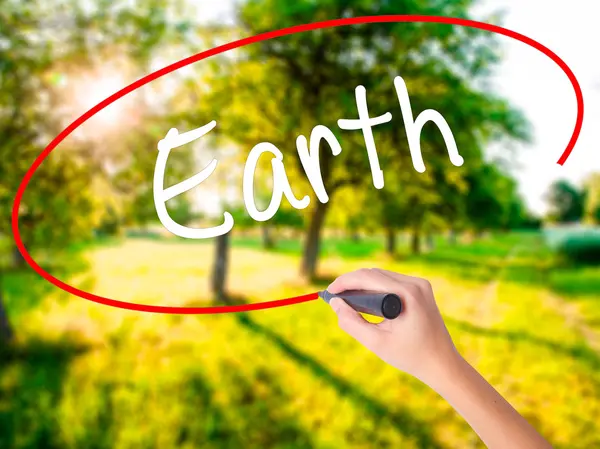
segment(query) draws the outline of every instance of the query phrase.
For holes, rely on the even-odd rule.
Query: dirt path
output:
[[[575,330],[583,336],[590,348],[600,354],[600,332],[594,329],[586,323],[586,321],[582,316],[577,304],[570,302],[563,298],[549,291],[544,291],[544,297],[545,301],[561,314],[565,319],[567,325]]]
[[[540,292],[541,300],[561,315],[565,320],[565,325],[570,328],[573,329],[583,337],[589,347],[600,354],[600,333],[587,324],[585,319],[580,312],[578,304],[569,301],[544,287],[540,287]],[[496,278],[489,283],[486,291],[488,295],[482,303],[489,304],[493,296],[497,294],[498,287],[504,280],[504,276],[511,263],[523,248],[521,244],[516,244],[509,252],[503,262],[502,267],[499,271]]]

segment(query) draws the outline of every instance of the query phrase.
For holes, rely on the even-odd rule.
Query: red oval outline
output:
[[[396,22],[415,22],[448,24],[480,29],[510,37],[535,48],[550,58],[562,69],[569,79],[574,89],[577,101],[577,116],[574,131],[568,144],[557,163],[563,166],[573,149],[581,131],[584,108],[582,91],[575,75],[564,61],[547,47],[524,35],[499,26],[477,21],[453,17],[412,15],[388,15],[386,16],[368,16],[338,19],[293,26],[288,28],[268,32],[234,41],[196,54],[158,70],[138,80],[107,98],[82,115],[61,132],[43,151],[35,160],[26,173],[18,189],[12,209],[12,231],[18,248],[27,262],[38,274],[51,283],[69,293],[91,301],[110,306],[132,310],[157,313],[178,314],[207,314],[250,311],[296,304],[313,300],[318,298],[318,293],[313,293],[285,299],[249,304],[209,307],[173,307],[137,304],[99,296],[78,289],[54,277],[39,266],[28,253],[22,241],[18,226],[18,210],[25,190],[34,173],[51,151],[76,129],[93,116],[114,102],[135,90],[163,76],[193,63],[224,52],[258,42],[297,33],[325,28],[357,24]]]

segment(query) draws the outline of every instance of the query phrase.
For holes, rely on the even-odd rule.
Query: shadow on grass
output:
[[[239,367],[224,361],[219,370],[219,384],[213,384],[196,368],[185,380],[180,403],[185,409],[183,414],[192,418],[181,422],[177,431],[177,446],[188,445],[193,447],[222,448],[267,447],[312,448],[311,435],[299,425],[297,417],[283,411],[293,400],[283,390],[273,374],[262,368],[245,375],[239,374]],[[215,394],[219,390],[227,391],[226,394]],[[217,400],[218,395],[221,401]]]
[[[424,265],[438,269],[447,274],[468,280],[483,282],[489,282],[497,278],[501,274],[504,280],[525,284],[536,285],[544,284],[547,280],[549,271],[557,266],[545,258],[529,257],[523,259],[507,260],[507,255],[501,257],[480,255],[464,254],[456,253],[457,254],[439,253],[431,253],[408,257],[403,260],[410,262]]]
[[[0,298],[4,301],[9,317],[12,321],[18,320],[19,316],[38,306],[45,297],[52,292],[58,290],[58,288],[40,276],[30,267],[26,265],[21,267],[6,268],[0,271]],[[43,269],[60,280],[67,282],[72,277],[88,271],[89,265],[80,251],[65,251],[54,255],[39,262]],[[94,279],[86,279],[83,286],[88,289],[93,283]]]
[[[244,422],[246,439],[255,447],[281,447],[310,448],[314,447],[311,434],[300,423],[297,416],[291,411],[289,406],[295,399],[281,387],[281,383],[276,374],[261,366],[252,372],[251,376],[239,374],[239,368],[230,363],[225,363],[221,370],[224,385],[236,385],[234,400],[237,406],[229,410],[234,421]],[[262,430],[258,433],[252,431],[257,428]]]
[[[583,344],[579,345],[566,345],[540,338],[523,331],[511,331],[496,329],[490,329],[474,325],[468,322],[447,317],[444,318],[446,323],[462,331],[475,335],[492,338],[497,338],[513,342],[522,342],[531,344],[546,348],[556,353],[570,357],[596,371],[600,369],[600,357],[594,350]]]
[[[88,350],[87,346],[66,341],[53,342],[34,340],[21,345],[12,345],[8,347],[0,348],[0,447],[5,448],[17,447],[26,449],[40,448],[57,449],[63,447],[59,439],[60,430],[56,417],[56,408],[60,400],[63,380],[71,360]]]
[[[585,265],[580,266],[570,265],[566,265],[549,273],[549,284],[554,291],[566,297],[582,295],[590,297],[593,299],[600,299],[600,265],[593,266]]]
[[[195,447],[244,447],[244,436],[239,433],[237,425],[228,418],[222,408],[215,402],[214,390],[202,373],[196,370],[188,378],[184,384],[182,392],[183,398],[182,405],[187,411],[185,415],[191,417],[180,423],[176,442],[178,447],[186,444]]]
[[[385,404],[365,394],[349,382],[331,371],[309,355],[299,350],[275,332],[251,319],[247,314],[236,314],[237,321],[249,330],[265,338],[298,364],[308,369],[316,376],[326,381],[341,396],[354,402],[355,406],[362,409],[367,414],[376,421],[384,420],[389,422],[399,431],[408,437],[414,439],[420,448],[442,448],[443,446],[435,437],[428,428],[428,424],[416,419],[407,411],[403,409],[390,410]]]
[[[478,260],[471,257],[462,257],[458,255],[453,256],[433,253],[429,253],[415,256],[404,257],[398,260],[401,261],[422,264],[440,270],[450,275],[464,279],[482,282],[489,282],[497,276],[499,270],[502,266],[498,261],[492,260],[487,261],[482,258]]]
[[[420,448],[443,448],[443,446],[428,429],[428,425],[416,419],[407,411],[403,409],[390,410],[385,404],[365,394],[349,382],[331,371],[309,355],[299,350],[277,333],[255,321],[246,313],[234,314],[238,322],[247,329],[266,339],[298,364],[308,369],[316,376],[326,381],[339,395],[352,401],[357,407],[362,409],[376,421],[385,420],[389,422],[399,431],[408,437],[414,439]],[[247,299],[242,296],[228,295],[224,302],[229,305],[236,305],[248,303]]]
[[[462,279],[484,283],[499,279],[517,284],[550,290],[562,296],[566,299],[577,299],[582,296],[600,298],[600,266],[578,265],[568,264],[552,254],[548,254],[541,249],[536,249],[533,244],[524,255],[518,255],[513,259],[494,257],[487,257],[483,255],[462,254],[434,253],[413,256],[402,260],[439,270],[442,274]]]
[[[503,261],[493,260],[488,260],[484,257],[477,258],[454,256],[430,254],[409,259],[412,261],[433,267],[448,275],[468,280],[483,282],[489,282],[499,277],[504,281],[550,290],[562,296],[566,299],[576,299],[581,296],[596,297],[600,298],[600,266],[566,264],[558,259],[547,255],[529,255],[523,259]]]

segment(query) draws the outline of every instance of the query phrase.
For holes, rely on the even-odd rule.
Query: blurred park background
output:
[[[340,274],[357,268],[374,266],[429,278],[450,331],[462,354],[556,446],[567,448],[600,447],[597,425],[600,407],[600,173],[577,180],[557,179],[544,188],[545,211],[532,210],[523,194],[515,162],[539,132],[524,111],[497,88],[495,80],[507,39],[466,28],[432,24],[372,24],[320,30],[261,42],[186,67],[136,91],[88,121],[54,150],[34,175],[24,195],[18,223],[26,246],[42,267],[56,277],[95,294],[142,304],[198,306],[272,300],[319,290]],[[10,213],[16,190],[27,168],[55,135],[89,108],[147,73],[207,48],[261,32],[325,19],[380,14],[424,14],[466,17],[502,24],[502,14],[478,15],[471,0],[296,0],[248,0],[237,3],[178,0],[0,0],[0,448],[365,448],[369,447],[454,448],[481,447],[477,437],[440,397],[419,382],[385,365],[341,332],[331,311],[320,301],[255,313],[203,316],[145,314],[106,307],[69,295],[44,281],[24,263],[10,232]],[[192,228],[220,225],[225,209],[236,218],[233,232],[213,240],[185,240],[169,234],[157,219],[151,191],[157,144],[173,126],[184,133],[215,119],[218,127],[199,142],[172,151],[167,167],[166,186],[182,181],[218,158],[217,171],[199,187],[166,203],[173,219]],[[273,143],[283,152],[286,170],[296,196],[311,195],[311,206],[298,212],[285,201],[272,220],[259,224],[248,217],[241,199],[241,176],[248,151],[262,140]],[[392,79],[398,74],[406,80],[415,117],[422,109],[437,109],[449,123],[466,164],[454,167],[435,124],[426,125],[421,137],[426,173],[414,171]],[[322,123],[339,138],[343,152],[334,158],[326,144],[321,145],[321,167],[330,202],[320,204],[308,184],[295,150],[296,137]],[[362,133],[338,129],[338,118],[357,118],[354,88],[365,85],[371,118],[390,111],[393,121],[373,129],[386,187],[374,189]],[[262,158],[255,182],[257,202],[264,207],[270,198],[270,161]],[[210,11],[229,3],[230,14],[211,16]],[[551,151],[563,152],[567,139]]]

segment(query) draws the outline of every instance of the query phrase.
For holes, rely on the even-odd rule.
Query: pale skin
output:
[[[339,327],[388,364],[415,377],[429,386],[447,401],[467,422],[489,449],[546,449],[552,447],[476,370],[458,353],[436,304],[432,287],[427,280],[379,269],[363,269],[339,276],[328,288],[329,293],[335,294],[347,290],[371,290],[397,294],[402,298],[404,309],[398,318],[371,324],[340,298],[334,298],[329,302],[338,317]]]

